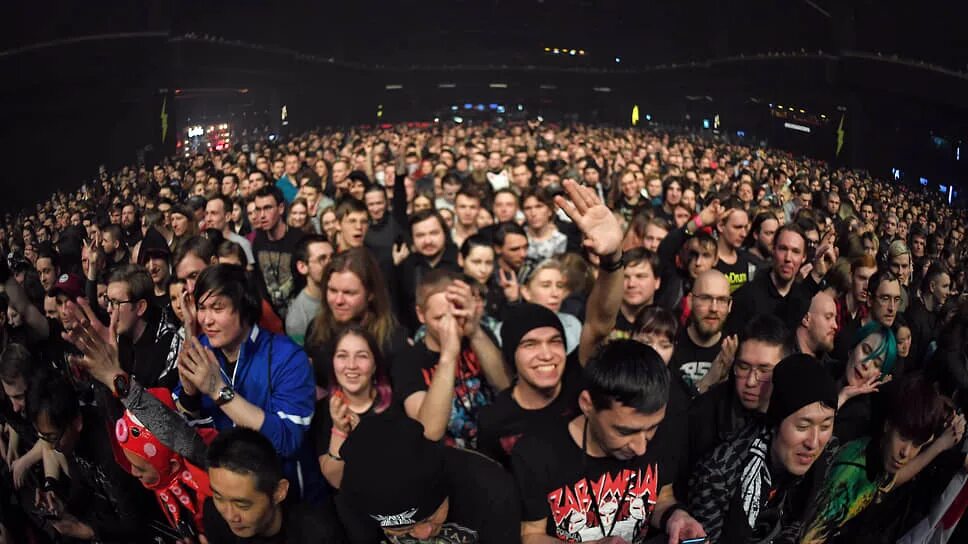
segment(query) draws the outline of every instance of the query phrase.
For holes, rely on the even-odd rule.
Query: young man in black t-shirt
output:
[[[250,219],[257,231],[252,247],[258,265],[272,306],[276,313],[284,318],[290,301],[297,293],[295,288],[294,255],[297,245],[302,236],[301,232],[291,229],[287,226],[284,215],[286,204],[281,190],[274,186],[268,186],[261,189],[254,194],[255,214]]]
[[[494,340],[480,323],[482,309],[474,301],[470,286],[459,279],[459,275],[447,269],[435,269],[424,274],[416,290],[417,316],[426,326],[426,334],[422,340],[406,350],[391,369],[395,395],[402,404],[407,415],[423,424],[428,438],[459,447],[476,447],[479,409],[491,402],[494,393],[510,386],[510,377]]]
[[[608,343],[585,367],[585,386],[579,396],[580,416],[522,438],[512,452],[512,467],[523,502],[521,533],[524,544],[561,541],[572,542],[594,542],[614,536],[628,542],[641,542],[655,529],[667,532],[671,542],[705,535],[702,526],[677,504],[672,485],[677,470],[675,453],[668,451],[669,445],[652,442],[657,429],[664,417],[669,393],[669,374],[661,358],[652,348],[631,340],[618,340]]]
[[[271,442],[256,430],[237,427],[221,433],[210,446],[207,454],[209,475],[212,497],[206,500],[204,507],[204,527],[207,541],[213,543],[306,544],[337,544],[343,542],[342,531],[331,504],[284,503],[289,491],[289,481],[284,478],[282,465]]]
[[[749,231],[749,217],[746,211],[741,208],[738,201],[726,201],[727,210],[717,223],[718,236],[717,241],[717,261],[714,268],[724,274],[729,282],[730,294],[752,279],[755,267],[742,246]]]
[[[565,187],[572,204],[559,197],[558,203],[589,242],[589,251],[599,256],[600,270],[590,296],[579,347],[571,356],[566,356],[562,323],[553,312],[540,306],[526,303],[508,310],[502,330],[502,348],[505,360],[514,365],[517,375],[516,382],[512,388],[498,395],[494,403],[481,411],[480,449],[507,465],[512,448],[523,435],[572,419],[578,412],[577,398],[580,390],[580,365],[585,362],[614,328],[622,299],[623,257],[621,252],[622,232],[618,222],[592,189],[567,182]]]

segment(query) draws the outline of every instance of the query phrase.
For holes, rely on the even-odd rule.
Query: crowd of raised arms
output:
[[[151,167],[125,167],[2,221],[0,373],[3,424],[0,517],[2,542],[355,543],[728,543],[921,542],[916,531],[950,531],[966,507],[964,417],[968,387],[965,215],[932,195],[781,152],[680,133],[529,123],[504,127],[445,126],[312,132],[276,141],[253,141],[226,151],[181,154]]]

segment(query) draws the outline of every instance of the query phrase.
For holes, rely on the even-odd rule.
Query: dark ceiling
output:
[[[668,1],[620,0],[424,0],[370,1],[258,0],[179,0],[112,3],[56,1],[14,4],[0,24],[0,51],[71,37],[122,32],[158,31],[176,34],[195,33],[279,46],[348,61],[394,65],[429,64],[532,64],[568,62],[602,66],[614,63],[616,55],[627,65],[646,65],[776,51],[819,50],[834,52],[846,49],[894,54],[962,70],[968,65],[968,33],[961,31],[968,12],[966,3],[936,0],[917,2],[890,0],[686,0]],[[545,46],[586,49],[586,57],[563,59],[544,53]]]

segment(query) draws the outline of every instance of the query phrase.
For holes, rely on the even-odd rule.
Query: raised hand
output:
[[[956,414],[948,424],[946,428],[939,438],[947,450],[959,443],[964,435],[966,426],[966,417],[962,414]]]
[[[393,244],[391,249],[393,262],[395,266],[399,266],[409,255],[410,253],[408,245],[405,243],[398,244]]]
[[[887,383],[891,381],[893,377],[889,375],[882,376],[876,375],[864,383],[856,386],[851,385],[847,385],[842,388],[838,396],[838,408],[842,406],[848,400],[856,396],[873,393],[879,391],[879,386]]]
[[[600,256],[612,255],[620,251],[624,235],[618,220],[607,206],[601,200],[593,189],[582,186],[572,180],[564,180],[563,185],[569,200],[560,195],[555,197],[555,202],[578,227],[584,235],[583,245],[592,252]]]
[[[448,286],[445,295],[446,299],[452,304],[452,314],[456,319],[462,335],[469,337],[477,331],[480,325],[481,314],[480,305],[476,304],[471,287],[466,283],[460,280],[455,280],[452,284]]]
[[[723,213],[722,207],[720,201],[717,199],[713,199],[709,204],[700,211],[699,216],[700,223],[704,226],[714,225],[719,220]]]
[[[450,311],[440,319],[440,327],[441,361],[455,362],[460,354],[461,344],[461,332],[457,320]]]
[[[109,388],[113,389],[113,379],[122,371],[118,354],[117,339],[117,313],[113,313],[110,325],[106,328],[96,317],[88,302],[80,297],[77,303],[68,302],[67,310],[78,323],[72,330],[63,332],[62,337],[77,348],[82,354],[69,356],[70,363],[84,369],[95,379]]]
[[[498,267],[498,272],[499,284],[503,291],[507,301],[512,302],[517,302],[520,298],[520,287],[516,273],[512,270],[506,272],[502,269]]]

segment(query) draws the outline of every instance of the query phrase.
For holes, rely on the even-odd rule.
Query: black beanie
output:
[[[381,528],[405,527],[420,522],[433,514],[448,496],[446,479],[444,473],[444,446],[425,439],[422,424],[401,414],[384,413],[363,418],[341,447],[340,453],[345,463],[339,498],[354,511],[364,514],[377,522]]]
[[[556,314],[546,307],[532,303],[523,303],[518,305],[511,306],[506,313],[506,317],[501,326],[501,335],[502,351],[507,365],[515,367],[515,353],[522,338],[532,330],[542,327],[552,327],[558,330],[564,339],[564,330],[560,320]]]
[[[777,425],[784,419],[805,406],[818,402],[837,411],[838,389],[833,379],[828,372],[816,358],[805,354],[794,354],[780,361],[774,369],[772,377],[772,390],[767,415],[767,422],[772,425]]]

